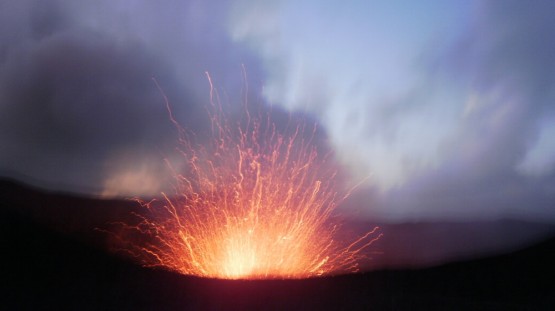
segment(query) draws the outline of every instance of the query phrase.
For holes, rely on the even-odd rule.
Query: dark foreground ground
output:
[[[382,270],[360,274],[304,280],[238,281],[209,280],[183,276],[164,271],[141,268],[127,261],[110,255],[84,235],[69,234],[74,220],[64,209],[56,210],[68,227],[56,231],[52,225],[34,216],[37,212],[25,212],[26,206],[17,207],[22,201],[13,199],[12,194],[25,195],[24,202],[33,205],[78,203],[86,206],[94,201],[83,201],[29,191],[4,183],[3,187],[0,223],[0,310],[118,310],[425,310],[555,310],[555,237],[547,238],[529,247],[507,254],[468,261],[446,264],[430,268],[406,270],[398,269]],[[90,223],[101,220],[96,216],[83,214]]]

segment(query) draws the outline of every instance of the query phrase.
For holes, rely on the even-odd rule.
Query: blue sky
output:
[[[315,119],[326,132],[326,139],[349,178],[349,185],[368,178],[345,204],[370,219],[389,221],[515,219],[555,222],[555,17],[555,5],[550,1],[168,1],[111,1],[77,2],[61,0],[33,1],[0,1],[0,173],[59,190],[127,195],[156,193],[164,183],[162,154],[171,150],[176,138],[151,77],[155,75],[169,97],[179,121],[192,130],[200,130],[209,90],[204,72],[209,71],[218,88],[230,98],[239,98],[243,87],[242,65],[247,69],[250,95],[263,105]]]

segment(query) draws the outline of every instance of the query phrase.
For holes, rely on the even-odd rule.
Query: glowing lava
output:
[[[303,123],[293,124],[280,133],[269,118],[253,118],[246,109],[242,123],[230,125],[217,100],[212,100],[212,140],[206,145],[194,144],[170,113],[170,117],[180,131],[180,150],[185,163],[185,170],[175,170],[175,194],[162,194],[164,199],[141,203],[145,208],[143,213],[136,214],[137,224],[124,224],[119,236],[127,242],[124,248],[145,266],[166,268],[183,274],[225,279],[300,278],[357,271],[365,249],[381,236],[375,228],[363,236],[345,244],[336,237],[341,227],[333,213],[345,195],[339,195],[334,189],[335,172],[306,137]],[[217,95],[210,82],[212,99]]]

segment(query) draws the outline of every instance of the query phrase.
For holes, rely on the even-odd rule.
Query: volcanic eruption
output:
[[[337,214],[337,207],[348,194],[337,191],[336,179],[337,171],[329,156],[320,156],[313,140],[317,126],[307,127],[303,121],[290,119],[286,128],[277,127],[269,115],[251,113],[245,102],[242,120],[233,123],[220,104],[218,93],[207,73],[210,86],[210,104],[208,110],[211,122],[211,138],[207,144],[195,143],[194,134],[184,130],[172,114],[167,97],[163,94],[171,120],[179,131],[179,145],[177,149],[184,164],[178,167],[170,161],[166,162],[174,175],[173,192],[162,192],[161,198],[149,201],[139,200],[143,208],[141,212],[133,213],[133,221],[122,222],[117,234],[121,249],[147,267],[160,267],[184,274],[212,278],[234,279],[303,278],[358,271],[361,260],[366,258],[365,250],[381,236],[377,227],[346,242],[338,234],[343,231],[341,218]]]

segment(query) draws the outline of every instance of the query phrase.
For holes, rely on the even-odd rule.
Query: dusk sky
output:
[[[163,158],[173,151],[177,136],[165,109],[163,97],[151,78],[155,77],[169,100],[177,120],[189,130],[203,131],[210,89],[205,72],[209,72],[216,87],[230,105],[240,105],[244,84],[242,67],[246,70],[250,101],[273,113],[302,115],[318,123],[352,185],[364,180],[344,206],[375,221],[488,220],[507,218],[555,223],[555,1],[314,1],[185,1],[109,0],[87,1],[53,0],[0,0],[0,174],[54,190],[120,196],[157,194],[167,181]]]

